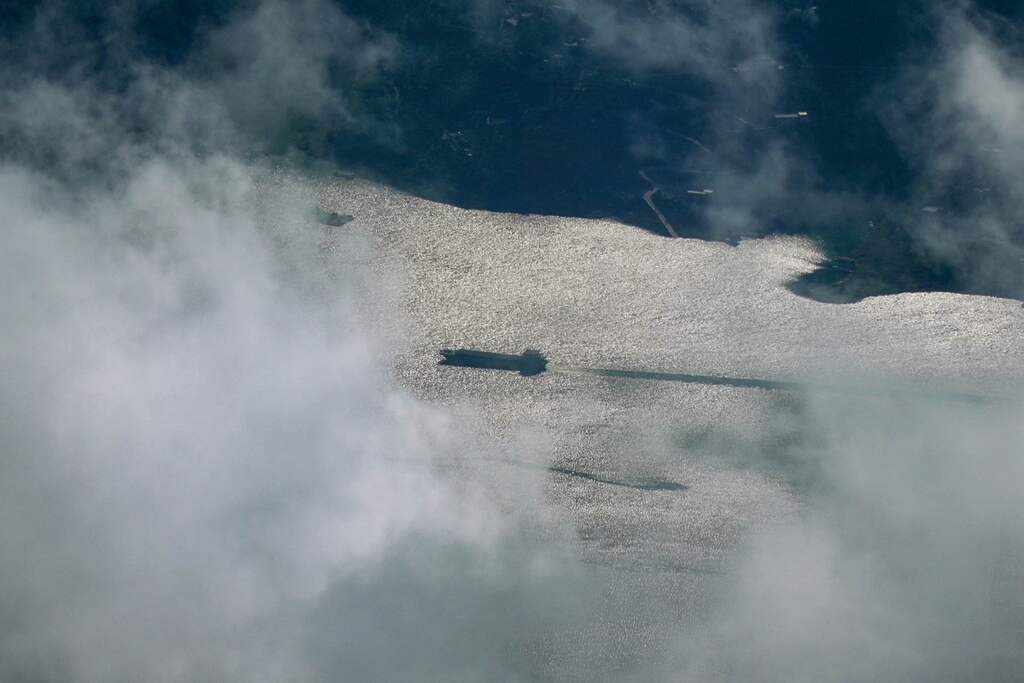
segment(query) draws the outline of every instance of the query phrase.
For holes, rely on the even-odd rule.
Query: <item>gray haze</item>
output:
[[[522,491],[523,515],[502,515],[468,480],[444,481],[431,470],[438,457],[465,449],[457,422],[394,388],[379,364],[390,300],[376,279],[369,309],[358,269],[325,261],[306,205],[257,192],[250,171],[224,159],[198,163],[145,162],[116,194],[72,198],[21,171],[5,169],[0,184],[11,222],[6,228],[2,314],[12,325],[2,344],[3,521],[0,525],[2,644],[0,675],[4,680],[301,680],[358,671],[361,677],[415,680],[431,669],[444,679],[515,678],[521,649],[570,617],[581,583],[571,559],[522,535],[533,497]],[[362,253],[358,238],[344,244],[347,257]]]
[[[812,245],[792,240],[750,240],[739,247],[664,240],[609,223],[462,212],[364,184],[307,179],[241,159],[271,147],[294,123],[363,128],[398,142],[402,134],[379,126],[347,92],[328,88],[329,69],[358,84],[402,57],[402,45],[353,21],[328,2],[256,2],[201,39],[195,59],[173,69],[138,59],[137,46],[108,41],[126,79],[117,97],[86,73],[56,76],[54,55],[85,65],[56,2],[33,34],[41,50],[3,68],[0,287],[0,624],[0,681],[623,680],[1019,680],[1024,648],[1022,451],[1023,313],[1014,301],[951,295],[903,295],[840,308],[795,298],[783,284],[822,259]],[[990,238],[1010,240],[1020,198],[1010,180],[1021,167],[1019,62],[992,38],[1000,29],[941,4],[950,39],[913,98],[930,106],[944,154],[931,152],[896,110],[886,119],[942,186],[950,156],[994,144],[1000,208],[971,216]],[[563,363],[779,377],[870,378],[913,388],[955,385],[1006,397],[993,405],[636,384],[552,374],[535,380],[435,367],[439,345],[477,343],[499,351],[539,344]],[[580,1],[565,5],[591,27],[594,48],[641,69],[679,66],[703,78],[720,63],[762,64],[752,56],[774,51],[773,18],[746,3],[718,4],[701,24],[676,14],[651,26],[611,3]],[[753,196],[772,197],[793,160],[779,148],[751,178]],[[327,230],[312,213],[317,204],[357,216],[350,229]],[[956,250],[957,233],[938,227],[917,236],[924,248]],[[120,2],[107,30],[113,38],[136,6]],[[976,277],[1016,278],[1015,272],[980,268]],[[651,480],[681,487],[650,492],[637,485]],[[934,59],[924,56],[907,66],[908,79]],[[840,211],[850,199],[825,196],[823,204]]]
[[[903,220],[916,227],[913,234],[923,253],[940,263],[947,263],[977,287],[997,286],[1004,291],[1024,294],[1024,233],[1021,228],[1024,202],[1017,180],[1024,168],[1024,80],[1020,76],[1024,67],[1024,58],[1019,52],[1020,27],[975,10],[967,3],[940,3],[934,17],[940,28],[940,41],[931,51],[908,59],[897,79],[879,90],[875,102],[895,140],[921,175],[914,196],[915,204],[935,210],[926,221]]]
[[[398,52],[392,40],[368,35],[329,3],[264,3],[240,12],[228,25],[204,36],[198,63],[174,70],[136,59],[135,46],[120,43],[117,20],[129,21],[133,7],[125,4],[104,27],[126,80],[119,96],[86,72],[80,80],[42,75],[74,49],[58,3],[40,16],[30,43],[41,50],[6,68],[2,128],[6,145],[0,187],[5,212],[0,309],[8,331],[0,345],[0,448],[0,506],[0,679],[13,681],[312,680],[342,676],[388,680],[519,678],[530,645],[573,618],[586,581],[566,553],[526,532],[545,516],[526,488],[522,515],[499,511],[470,480],[437,476],[437,458],[467,448],[460,424],[393,385],[380,354],[401,329],[388,292],[400,273],[378,278],[359,266],[367,248],[357,236],[344,241],[345,261],[325,254],[309,198],[264,182],[271,172],[240,164],[234,151],[260,149],[259,136],[280,134],[299,117],[323,126],[370,125],[344,96],[326,87],[326,70],[343,69],[353,81],[369,78]],[[71,55],[85,66],[95,55]]]

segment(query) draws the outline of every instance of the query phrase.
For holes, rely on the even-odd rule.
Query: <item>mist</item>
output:
[[[933,13],[938,39],[932,48],[907,57],[899,78],[879,90],[876,102],[891,133],[919,175],[912,197],[920,216],[904,218],[924,258],[952,269],[967,291],[989,291],[1019,299],[1023,291],[1022,272],[1021,195],[1014,180],[1024,162],[1019,131],[1024,84],[1020,78],[1019,25],[968,3],[938,3]]]
[[[316,157],[334,135],[352,134],[399,153],[408,137],[368,94],[414,53],[395,36],[325,0],[269,1],[217,7],[165,53],[154,53],[135,32],[148,3],[118,2],[83,19],[71,3],[53,2],[24,18],[2,44],[0,112],[0,321],[0,681],[625,680],[1016,680],[1024,647],[1024,517],[1021,316],[1017,303],[962,295],[904,295],[841,308],[797,300],[784,283],[824,257],[815,247],[750,240],[727,252],[680,239],[671,268],[600,222],[559,225],[576,250],[522,264],[543,216],[477,216],[403,196],[391,203],[361,199]],[[1020,127],[1019,55],[1003,46],[1016,29],[965,5],[940,4],[933,15],[943,31],[935,53],[911,53],[891,84],[911,108],[886,107],[881,115],[906,156],[923,169],[913,201],[944,210],[907,230],[921,254],[962,274],[965,289],[1018,294]],[[436,361],[433,333],[509,342],[525,333],[480,302],[492,291],[536,305],[535,333],[583,354],[667,363],[705,326],[723,338],[685,348],[702,366],[667,369],[744,376],[754,363],[825,379],[822,358],[883,375],[907,393],[887,398],[683,386],[666,393],[602,378],[546,386],[446,375],[434,400],[422,390]],[[593,54],[633,73],[676,68],[707,84],[734,67],[729,84],[711,86],[717,112],[781,102],[779,25],[793,16],[747,2],[644,9],[582,0],[565,4],[565,24],[584,29]],[[888,201],[825,185],[811,161],[782,141],[743,161],[746,137],[723,125],[692,148],[714,147],[716,187],[748,189],[747,199],[709,213],[718,238],[759,234],[758,207],[781,205],[795,182],[817,190],[793,215],[865,214]],[[735,307],[697,297],[665,315],[651,301],[686,257],[699,261]],[[809,341],[772,352],[761,333],[721,322],[765,301]],[[662,540],[689,533],[707,544],[705,567],[657,566]],[[446,296],[467,272],[491,285],[448,316],[426,315],[417,302]],[[921,380],[960,381],[997,401],[974,405],[913,396]],[[512,429],[498,428],[480,385],[523,408]],[[637,158],[658,157],[660,135],[640,114],[635,120]],[[995,200],[942,204],[965,174]],[[491,258],[473,229],[502,220],[503,258]],[[428,242],[433,232],[481,245],[452,257]],[[598,531],[619,521],[609,538],[650,523],[649,535],[605,547]],[[417,260],[395,249],[404,229],[434,250]],[[465,3],[470,22],[505,20],[492,3]],[[351,228],[335,230],[317,218],[325,209],[355,212]],[[604,275],[595,288],[575,281],[579,262]],[[618,493],[581,512],[577,502],[611,485]],[[826,318],[852,337],[821,342]],[[628,333],[632,346],[586,347],[602,339]],[[656,502],[690,517],[644,517]],[[513,292],[521,273],[539,276],[532,292]],[[435,288],[416,291],[418,272],[430,266]],[[607,310],[628,311],[614,319],[572,317]],[[608,434],[615,451],[603,452],[593,433]],[[689,478],[648,475],[674,466]],[[626,294],[610,306],[605,291]]]
[[[275,165],[252,163],[252,154],[273,148],[258,137],[284,134],[298,119],[352,127],[366,120],[323,80],[328,69],[344,69],[351,80],[366,79],[394,53],[386,40],[364,39],[359,27],[327,2],[297,6],[268,2],[244,9],[200,38],[202,58],[228,65],[211,73],[145,59],[119,30],[137,8],[127,4],[95,29],[113,38],[111,54],[72,54],[96,44],[65,45],[52,35],[80,29],[58,3],[43,10],[10,50],[24,61],[6,67],[0,199],[5,208],[0,314],[7,323],[0,351],[4,380],[0,389],[0,557],[0,679],[13,681],[312,680],[350,676],[391,680],[521,678],[528,669],[521,654],[576,613],[573,600],[585,586],[573,558],[529,532],[543,513],[501,511],[474,482],[438,474],[439,458],[474,447],[468,430],[443,411],[415,399],[391,380],[382,351],[400,331],[391,278],[379,278],[364,267],[373,248],[356,234],[340,236],[326,252],[314,198],[276,180]],[[116,70],[51,77],[45,60],[65,57],[84,67],[93,59],[111,59]]]
[[[721,447],[706,457],[727,457],[770,470],[794,483],[805,502],[799,515],[753,535],[740,553],[706,632],[684,644],[678,665],[688,680],[877,680],[882,677],[909,680],[1019,680],[1021,665],[1020,645],[1024,637],[1024,535],[1016,522],[1024,504],[1015,483],[1021,473],[1021,401],[992,406],[968,406],[918,399],[862,399],[819,395],[797,409],[789,426],[780,428],[787,445],[742,456]]]
[[[358,265],[367,247],[354,237],[327,263],[304,198],[270,194],[254,171],[224,158],[179,164],[155,158],[139,166],[116,194],[71,198],[27,173],[6,168],[0,184],[11,219],[5,238],[3,316],[14,323],[3,343],[3,407],[2,642],[3,680],[301,680],[352,675],[414,680],[429,672],[444,679],[517,678],[525,668],[521,652],[583,609],[575,604],[585,583],[572,557],[526,533],[544,513],[501,511],[472,480],[443,477],[435,468],[441,458],[470,449],[469,431],[443,412],[413,399],[389,380],[381,358],[391,304],[384,283],[372,281],[375,303],[367,307]]]

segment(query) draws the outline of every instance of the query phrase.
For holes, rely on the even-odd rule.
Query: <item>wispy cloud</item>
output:
[[[572,640],[601,608],[590,589],[601,575],[583,572],[563,539],[530,532],[546,505],[542,493],[525,486],[515,510],[501,509],[480,482],[438,474],[437,462],[489,447],[466,423],[407,394],[389,377],[379,349],[391,340],[396,304],[388,287],[359,265],[373,249],[352,231],[337,235],[342,247],[324,252],[310,197],[240,158],[286,144],[296,124],[349,127],[389,137],[356,94],[402,57],[397,40],[350,18],[328,1],[266,1],[228,12],[197,32],[181,61],[146,57],[128,31],[139,5],[113,2],[93,25],[74,18],[70,2],[47,5],[5,47],[0,104],[0,202],[3,214],[0,364],[0,680],[104,681],[265,681],[355,678],[398,680],[530,680],[561,662],[583,678],[592,644]],[[781,440],[800,486],[809,481],[807,515],[751,541],[705,634],[681,647],[682,660],[638,662],[637,675],[778,680],[985,677],[1017,665],[1020,535],[1020,405],[982,408],[818,399],[791,419],[794,433]],[[962,13],[951,14],[939,64],[913,93],[951,153],[936,154],[906,116],[892,112],[893,132],[928,171],[919,196],[937,203],[969,159],[999,199],[953,207],[959,222],[915,233],[936,258],[956,259],[964,243],[954,226],[983,225],[984,236],[1013,243],[1019,199],[1011,172],[1021,171],[1018,59],[998,38],[1008,27]],[[745,3],[630,6],[576,0],[566,5],[596,52],[636,70],[679,68],[721,87],[720,104],[774,97],[772,15]],[[814,175],[785,146],[772,146],[750,165],[722,161],[717,188],[749,189],[753,207],[778,202],[790,174]],[[722,133],[692,146],[694,154],[741,158]],[[751,219],[743,206],[713,219],[726,231],[742,229]],[[967,274],[1013,282],[1012,273],[981,267]],[[759,458],[778,444],[755,444],[747,455]],[[842,202],[825,193],[815,213]],[[659,155],[654,143],[637,155]]]
[[[705,636],[687,643],[679,667],[695,680],[717,680],[723,677],[750,680],[915,680],[1010,679],[1020,670],[1024,602],[1020,599],[1024,570],[1024,536],[1014,521],[1023,512],[1012,482],[1020,475],[1021,403],[981,408],[920,401],[865,401],[817,396],[793,425],[799,430],[786,449],[796,471],[814,476],[801,482],[806,509],[798,517],[754,536],[722,592],[720,605]],[[754,466],[767,466],[763,453],[752,454]]]
[[[22,169],[0,169],[0,196],[7,208],[0,315],[10,324],[0,348],[5,380],[0,391],[0,552],[6,568],[0,582],[0,678],[92,681],[163,680],[321,680],[361,671],[369,677],[414,680],[429,670],[444,678],[516,677],[524,665],[520,650],[578,613],[572,598],[582,586],[571,559],[521,533],[521,522],[498,510],[478,485],[441,478],[432,465],[467,447],[464,427],[392,386],[379,359],[381,320],[388,319],[386,291],[372,281],[379,312],[352,305],[359,279],[360,239],[350,235],[332,264],[324,259],[305,202],[225,157],[188,162],[153,157],[135,167],[128,182],[109,192],[69,193]],[[404,638],[434,645],[405,648]]]
[[[127,44],[123,63],[97,72],[88,61],[108,50],[102,43],[61,49],[48,27],[26,29],[18,49],[52,47],[83,73],[51,73],[44,55],[4,69],[0,202],[5,206],[0,313],[8,331],[0,343],[0,558],[0,680],[150,681],[317,680],[351,676],[400,680],[523,678],[531,665],[522,653],[579,614],[584,584],[572,557],[524,532],[529,515],[499,510],[480,487],[437,474],[437,460],[467,447],[469,428],[409,396],[390,381],[381,354],[393,316],[386,286],[359,265],[371,248],[352,233],[337,236],[338,249],[325,253],[311,197],[238,159],[299,118],[331,126],[363,125],[362,115],[338,84],[371,80],[398,52],[392,39],[373,37],[328,2],[269,3],[243,9],[203,36],[193,57],[176,66],[142,58]],[[113,37],[135,7],[111,6],[99,33]],[[38,16],[70,22],[56,33],[77,31],[72,18],[44,12]],[[369,288],[373,303],[355,300]]]
[[[710,79],[720,78],[735,67],[749,75],[752,84],[760,75],[772,73],[771,59],[779,48],[774,42],[773,13],[764,6],[744,0],[727,2],[642,2],[612,3],[601,0],[571,0],[559,6],[580,24],[588,49],[604,55],[616,63],[636,70],[657,69],[685,70]]]
[[[327,0],[286,3],[267,1],[238,7],[217,23],[196,23],[183,57],[174,62],[149,55],[141,44],[137,26],[144,6],[122,2],[85,19],[62,2],[47,3],[7,41],[3,51],[11,57],[0,71],[4,89],[0,132],[5,142],[3,152],[9,158],[50,169],[83,170],[94,164],[111,166],[120,154],[127,163],[161,145],[166,153],[187,150],[204,153],[228,150],[241,154],[288,151],[292,146],[315,150],[329,132],[345,131],[393,144],[396,133],[363,107],[359,89],[369,87],[400,58],[399,45],[392,36],[356,22]]]
[[[1015,178],[1024,170],[1024,81],[1018,75],[1024,62],[1013,46],[1019,41],[1019,28],[996,15],[982,12],[967,3],[940,3],[935,11],[938,39],[934,45],[909,57],[900,78],[885,88],[879,97],[888,127],[917,174],[910,214],[904,217],[922,252],[930,259],[954,269],[962,287],[969,290],[994,292],[1009,296],[1024,296],[1024,232],[1021,228],[1024,200]]]

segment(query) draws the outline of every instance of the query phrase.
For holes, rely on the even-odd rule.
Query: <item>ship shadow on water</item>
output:
[[[825,391],[836,393],[894,397],[929,397],[933,399],[972,403],[1001,402],[1003,398],[953,391],[902,390],[896,387],[829,384],[814,384],[803,382],[727,376],[606,368],[552,366],[541,352],[529,348],[519,355],[467,349],[440,349],[442,359],[438,365],[493,370],[514,371],[525,377],[537,376],[546,372],[567,375],[586,375],[618,379],[668,381],[680,383],[792,392]]]
[[[629,477],[617,478],[610,476],[605,476],[569,467],[554,465],[547,466],[504,458],[473,458],[465,461],[481,462],[486,461],[511,466],[517,468],[545,472],[590,481],[595,483],[651,492],[657,491],[682,492],[691,489],[688,485],[654,477]],[[447,466],[462,466],[450,462]]]
[[[689,489],[687,485],[667,480],[653,479],[619,480],[565,467],[551,466],[546,469],[550,472],[604,484],[629,488],[645,491],[685,491]]]

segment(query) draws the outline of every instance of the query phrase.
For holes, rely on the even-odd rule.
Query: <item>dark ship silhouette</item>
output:
[[[516,371],[525,376],[531,376],[543,373],[547,368],[547,359],[537,350],[527,349],[520,355],[461,349],[441,349],[440,353],[442,357],[440,365]]]

